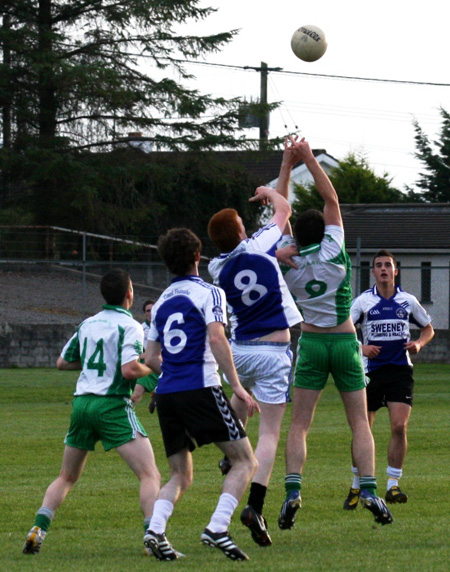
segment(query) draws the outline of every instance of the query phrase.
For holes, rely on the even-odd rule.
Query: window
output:
[[[431,302],[431,262],[421,262],[421,302]]]

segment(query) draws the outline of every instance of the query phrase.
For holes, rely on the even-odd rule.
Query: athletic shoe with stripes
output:
[[[398,486],[392,486],[386,493],[385,498],[386,502],[393,504],[396,503],[406,503],[408,499],[408,498],[407,494],[402,491],[401,490]]]
[[[184,555],[174,549],[164,533],[158,534],[148,529],[144,537],[144,550],[149,556],[151,553],[159,560],[175,560]]]
[[[249,558],[233,541],[228,531],[215,533],[206,528],[205,528],[201,536],[201,541],[206,545],[217,548],[223,552],[227,557],[233,560],[243,561],[244,560],[249,560]]]
[[[295,522],[295,518],[297,510],[301,507],[301,497],[299,491],[292,491],[283,503],[280,512],[278,520],[278,525],[280,529],[284,530],[293,528]]]
[[[379,523],[383,525],[393,523],[393,518],[383,499],[372,494],[366,489],[361,489],[360,500],[363,507],[368,509],[374,516],[375,522]]]
[[[35,554],[39,553],[41,547],[47,533],[38,526],[33,526],[29,532],[26,539],[23,549],[23,554]]]
[[[360,496],[361,489],[351,488],[348,495],[344,502],[343,509],[346,510],[355,510],[357,507]]]

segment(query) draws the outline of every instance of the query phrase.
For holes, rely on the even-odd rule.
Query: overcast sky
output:
[[[201,4],[218,8],[217,12],[200,25],[182,26],[183,33],[212,33],[240,28],[240,34],[221,52],[207,61],[230,66],[259,66],[262,60],[270,67],[282,67],[283,73],[269,73],[268,101],[283,101],[281,108],[271,114],[270,135],[277,136],[300,129],[313,148],[323,148],[337,159],[342,159],[351,151],[363,153],[378,174],[388,173],[393,179],[393,185],[402,190],[405,184],[414,185],[422,165],[413,158],[415,147],[412,120],[416,119],[432,139],[436,137],[440,126],[439,106],[450,112],[450,35],[448,31],[448,8],[442,0],[430,0],[419,4],[403,0],[380,0],[370,3],[359,0],[323,0],[319,2],[295,0],[260,1],[248,0],[203,0]],[[196,88],[216,96],[258,98],[260,89],[260,77],[257,71],[189,64],[187,69],[196,76]],[[291,35],[299,27],[306,24],[319,26],[325,33],[329,48],[318,62],[305,63],[295,57],[290,48]],[[315,77],[315,74],[384,80],[391,82]],[[413,82],[449,85],[443,87],[410,83],[393,83],[392,79],[398,82]],[[258,129],[248,131],[249,137],[258,137]],[[309,77],[298,73],[314,74]]]

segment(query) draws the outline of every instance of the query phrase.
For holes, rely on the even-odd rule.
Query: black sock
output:
[[[267,487],[262,485],[258,483],[252,482],[250,488],[250,492],[248,500],[248,504],[252,506],[257,513],[262,514],[264,502],[267,490]]]

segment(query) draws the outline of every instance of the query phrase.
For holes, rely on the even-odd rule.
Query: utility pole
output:
[[[277,67],[269,68],[266,62],[261,62],[261,67],[244,66],[244,69],[251,69],[260,72],[260,103],[262,107],[268,105],[267,94],[267,83],[268,73],[271,71],[282,71],[283,68]],[[266,149],[268,140],[269,130],[269,111],[265,109],[259,118],[259,148],[261,151]]]
[[[260,150],[265,150],[267,146],[269,130],[269,112],[266,110],[260,118],[259,139],[260,143],[259,144]],[[262,106],[266,106],[268,102],[267,99],[267,88],[268,70],[268,66],[266,62],[261,62],[260,75],[260,102]]]

